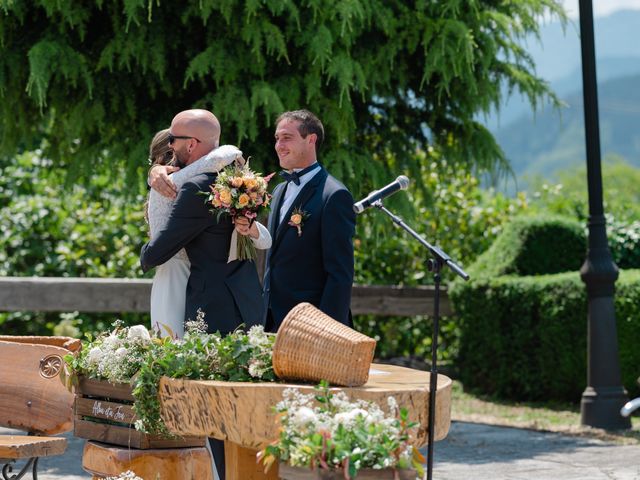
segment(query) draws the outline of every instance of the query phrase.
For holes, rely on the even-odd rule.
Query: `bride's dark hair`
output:
[[[149,147],[149,162],[151,166],[156,165],[165,165],[172,164],[173,156],[173,152],[169,146],[169,129],[165,129],[157,132],[154,136]]]
[[[157,165],[173,165],[174,158],[172,149],[169,146],[169,129],[165,129],[157,132],[154,136],[149,147],[149,161],[150,167]],[[144,205],[144,217],[147,224],[148,224],[148,195]]]

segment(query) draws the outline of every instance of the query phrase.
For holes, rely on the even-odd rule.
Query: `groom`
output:
[[[322,122],[312,113],[307,110],[284,112],[276,121],[275,147],[285,181],[274,189],[268,224],[273,243],[267,255],[263,287],[267,330],[276,332],[287,313],[300,302],[309,302],[336,320],[352,327],[350,304],[354,270],[353,238],[355,230],[355,216],[352,196],[345,186],[328,173],[317,161],[317,151],[325,137]]]
[[[145,272],[167,261],[184,247],[191,263],[186,295],[185,320],[195,320],[199,309],[204,312],[209,332],[219,331],[223,335],[230,333],[243,323],[246,328],[263,323],[261,288],[255,265],[249,261],[237,261],[227,262],[232,234],[234,227],[229,216],[221,216],[219,220],[211,213],[201,192],[207,192],[216,179],[216,173],[203,173],[193,177],[178,190],[166,227],[152,240],[142,247],[140,261]],[[205,110],[187,110],[176,114],[170,126],[169,143],[179,165],[188,166],[219,146],[220,125],[213,113]],[[211,445],[220,478],[224,480],[224,444],[220,441],[213,441]],[[159,165],[156,172],[150,172],[150,185],[154,188],[161,171],[166,174],[167,168]],[[171,182],[164,179],[160,182],[168,186]]]

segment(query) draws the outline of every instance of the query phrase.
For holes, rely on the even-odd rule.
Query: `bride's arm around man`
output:
[[[175,187],[175,199],[172,203],[165,223],[141,250],[141,264],[144,271],[165,263],[184,248],[190,263],[190,272],[185,288],[186,294],[184,319],[195,319],[198,311],[204,311],[209,332],[219,331],[226,335],[242,324],[247,328],[262,322],[263,310],[259,280],[254,262],[234,260],[229,262],[228,254],[234,228],[241,234],[249,233],[247,228],[240,219],[235,227],[229,217],[212,215],[201,194],[208,191],[216,178],[216,172],[204,171],[194,175]],[[177,167],[184,169],[198,162],[219,146],[220,128],[218,120],[212,113],[205,110],[187,110],[176,115],[171,123],[169,141]],[[256,239],[257,247],[268,248],[270,241],[261,229]]]

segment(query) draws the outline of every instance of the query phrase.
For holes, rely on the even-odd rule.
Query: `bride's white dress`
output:
[[[181,249],[174,257],[156,268],[151,291],[151,328],[159,331],[162,336],[170,336],[174,338],[182,338],[184,333],[184,323],[186,292],[186,287],[190,272],[190,263],[185,250]],[[172,174],[171,178],[178,189],[192,177],[205,172],[216,172],[235,161],[237,157],[242,157],[242,152],[233,145],[224,145],[214,150],[200,159]],[[173,200],[163,196],[152,189],[149,195],[148,215],[151,239],[155,238],[160,230],[165,227],[173,204]],[[271,238],[267,228],[257,222],[260,234],[258,239],[252,240],[257,249],[268,249],[271,245]]]

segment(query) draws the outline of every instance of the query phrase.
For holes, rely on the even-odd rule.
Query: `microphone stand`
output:
[[[430,252],[433,258],[429,259],[427,263],[428,270],[433,273],[435,286],[433,320],[430,379],[429,392],[428,416],[427,479],[432,480],[435,412],[437,385],[437,356],[439,325],[439,309],[441,276],[440,272],[445,265],[466,281],[470,276],[460,267],[441,249],[432,245],[410,227],[400,218],[384,207],[380,199],[371,204],[385,213],[397,225],[405,230]]]

